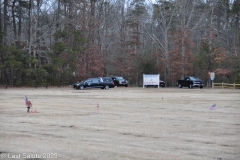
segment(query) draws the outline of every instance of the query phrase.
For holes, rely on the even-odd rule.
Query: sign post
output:
[[[211,73],[209,69],[208,72],[208,78],[207,85],[210,89],[211,86],[211,84],[210,73]]]
[[[213,81],[215,77],[215,73],[213,72],[211,72],[210,75],[212,87],[213,89]]]

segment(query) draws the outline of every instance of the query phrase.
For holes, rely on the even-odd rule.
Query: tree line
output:
[[[121,0],[5,0],[1,0],[0,13],[0,84],[13,86],[68,85],[87,78],[102,76],[123,76],[129,80],[130,85],[141,86],[143,74],[160,74],[161,79],[166,81],[168,87],[176,85],[177,80],[189,75],[198,77],[207,82],[209,78],[208,71],[215,72],[215,81],[234,83],[240,74],[240,0]]]

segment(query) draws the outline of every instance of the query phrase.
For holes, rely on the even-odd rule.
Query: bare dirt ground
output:
[[[63,159],[102,160],[118,160],[122,159],[135,160],[157,160],[161,159],[172,160],[236,160],[240,159],[240,90],[235,89],[217,89],[159,88],[148,88],[120,87],[107,90],[95,89],[75,90],[70,87],[52,88],[10,88],[6,89],[2,87],[0,90],[0,159]],[[33,105],[32,110],[36,110],[40,113],[26,113],[27,109],[25,105],[24,97],[26,94]],[[216,103],[216,110],[210,110],[209,108]],[[95,113],[97,102],[99,105],[99,112]]]

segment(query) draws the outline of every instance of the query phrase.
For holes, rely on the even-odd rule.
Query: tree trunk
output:
[[[95,21],[95,4],[96,0],[92,0],[90,1],[91,3],[91,11],[90,15],[89,28],[89,35],[90,43],[93,44],[94,44],[94,42],[95,36],[94,38],[95,34],[94,35],[95,31],[95,26],[94,28],[95,24],[94,25]]]
[[[2,29],[2,7],[0,7],[0,46],[3,46],[3,42]],[[4,78],[4,72],[1,68],[0,70],[1,73],[0,78],[0,82],[2,82]],[[4,53],[0,52],[0,57],[3,64],[4,59],[3,61],[3,54]]]
[[[32,8],[33,0],[30,0],[29,9],[28,15],[29,17],[29,34],[28,38],[29,44],[29,51],[28,49],[30,56],[32,52]],[[30,63],[29,66],[30,68]]]
[[[18,29],[18,36],[19,40],[21,40],[22,26],[22,9],[23,8],[19,7],[19,16]]]
[[[3,31],[5,34],[3,40],[3,44],[6,45],[7,45],[7,40],[8,32],[7,28],[9,27],[7,27],[8,21],[8,10],[7,12],[8,4],[8,0],[4,0],[4,23],[3,21],[4,25]]]
[[[14,39],[17,40],[17,33],[16,26],[15,13],[15,6],[16,0],[14,0],[12,4],[12,13],[13,25]]]
[[[8,33],[7,35],[8,31],[7,29],[8,27],[7,28],[8,20],[8,14],[7,10],[8,4],[8,0],[4,0],[4,18],[3,22],[4,28],[3,26],[3,31],[5,34],[3,37],[3,45],[5,46],[9,45],[7,43],[7,39]],[[9,79],[8,70],[9,69],[5,68],[4,73],[6,74],[4,74],[5,76],[4,77],[6,85],[8,85],[10,81]],[[4,60],[4,56],[5,57],[7,53],[5,52],[3,52],[2,55],[2,61]]]

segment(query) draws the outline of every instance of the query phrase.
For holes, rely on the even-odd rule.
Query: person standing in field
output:
[[[32,103],[28,100],[27,96],[25,96],[25,103],[27,107],[27,113],[31,112],[30,111],[31,106],[32,108]]]

